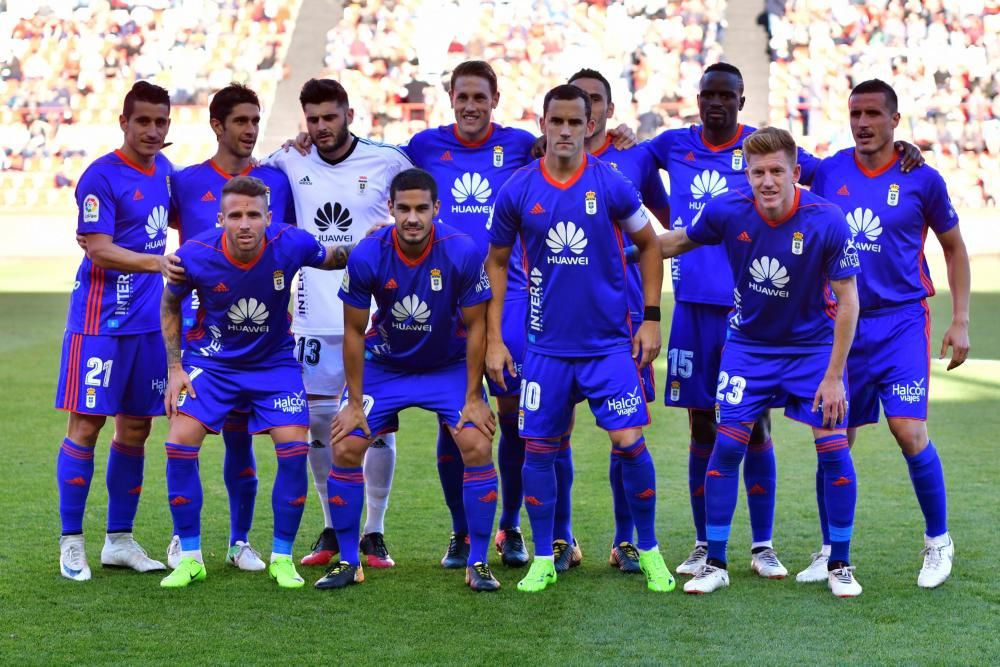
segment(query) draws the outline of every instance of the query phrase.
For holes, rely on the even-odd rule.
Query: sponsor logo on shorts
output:
[[[166,385],[166,378],[155,378],[151,380],[151,390],[155,391],[162,396],[164,393]]]
[[[551,264],[574,265],[586,265],[590,262],[587,256],[580,256],[586,248],[588,241],[582,228],[570,221],[566,222],[561,221],[549,230],[546,243],[552,254],[547,257],[547,262]]]
[[[273,399],[273,409],[282,411],[287,414],[299,414],[305,410],[307,403],[306,399],[302,397],[303,392],[295,392],[282,397]]]
[[[921,402],[926,398],[927,393],[926,378],[922,378],[907,384],[893,384],[891,388],[892,395],[902,401],[909,404]]]
[[[640,392],[638,384],[632,392],[628,392],[626,395],[608,399],[607,404],[608,409],[615,412],[619,416],[629,416],[638,412],[639,406],[644,402]]]
[[[763,256],[753,260],[749,268],[749,272],[752,280],[748,282],[748,287],[754,291],[768,296],[789,297],[789,291],[782,289],[791,281],[787,270],[777,259]]]

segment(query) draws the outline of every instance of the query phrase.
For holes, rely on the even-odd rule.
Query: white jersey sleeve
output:
[[[274,153],[266,162],[284,171],[292,188],[298,226],[311,233],[325,246],[357,244],[374,224],[391,221],[387,204],[391,180],[401,170],[413,165],[397,147],[355,138],[352,148],[346,156],[335,163],[324,161],[314,150],[304,157],[294,151]],[[337,294],[343,278],[343,272],[304,268],[299,272],[294,303],[292,332],[303,335],[343,335],[343,306]]]

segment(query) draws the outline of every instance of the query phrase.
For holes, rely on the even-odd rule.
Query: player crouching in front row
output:
[[[339,295],[344,302],[344,367],[348,385],[332,427],[333,465],[327,485],[331,516],[341,549],[341,559],[314,585],[321,589],[342,588],[365,580],[357,549],[364,494],[363,457],[373,439],[398,428],[398,412],[411,406],[437,413],[440,422],[450,428],[464,461],[463,497],[470,542],[465,581],[475,591],[492,591],[501,588],[486,562],[497,502],[497,475],[492,459],[492,438],[497,426],[482,387],[486,341],[486,303],[492,295],[480,253],[471,237],[435,221],[440,207],[435,179],[423,170],[411,169],[400,172],[391,182],[389,207],[395,223],[362,240],[351,256]],[[372,297],[378,304],[371,331],[365,333]]]
[[[298,588],[304,585],[291,560],[292,547],[304,509],[308,483],[306,471],[308,414],[300,368],[293,355],[294,341],[287,328],[291,278],[303,265],[330,270],[344,268],[350,247],[325,248],[309,233],[281,223],[272,226],[265,183],[253,177],[234,177],[223,186],[219,222],[223,230],[212,229],[188,241],[176,252],[184,269],[182,282],[167,284],[161,304],[161,326],[167,354],[169,379],[165,400],[170,426],[166,446],[168,495],[175,533],[181,541],[181,564],[160,583],[163,588],[181,588],[206,577],[200,545],[200,515],[203,498],[197,457],[206,433],[218,433],[232,408],[248,408],[250,433],[269,432],[274,442],[278,465],[272,498],[274,533],[269,573],[282,588]],[[202,300],[197,324],[188,334],[183,363],[180,343],[182,299],[196,288]]]

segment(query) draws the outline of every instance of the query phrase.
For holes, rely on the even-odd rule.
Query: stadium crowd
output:
[[[966,207],[997,206],[1000,184],[984,175],[1000,171],[1000,74],[994,64],[1000,60],[1000,4],[993,0],[883,0],[861,3],[844,0],[789,0],[782,15],[772,22],[770,88],[771,124],[791,129],[821,152],[850,143],[846,106],[841,102],[854,84],[874,76],[893,81],[901,99],[901,134],[932,155],[931,162],[946,174],[957,204]]]

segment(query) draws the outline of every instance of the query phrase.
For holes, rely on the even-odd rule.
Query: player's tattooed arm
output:
[[[859,299],[857,289],[856,277],[852,275],[843,279],[831,280],[830,284],[837,301],[837,312],[834,325],[834,338],[827,369],[814,397],[812,410],[815,411],[822,406],[824,427],[833,428],[847,417],[846,391],[843,379],[847,358],[855,333],[859,312]]]
[[[516,369],[511,355],[502,338],[501,325],[503,306],[507,290],[507,273],[512,247],[498,246],[491,244],[485,266],[492,290],[492,297],[488,303],[486,314],[486,350],[485,363],[487,376],[503,389],[507,389],[503,375],[505,366],[511,376],[516,376]]]
[[[326,247],[327,253],[324,261],[319,268],[326,270],[346,269],[348,257],[357,244],[348,244],[346,245],[330,246]]]
[[[168,418],[177,414],[178,401],[180,396],[185,393],[195,398],[196,394],[190,378],[181,363],[181,298],[176,295],[169,289],[164,289],[161,299],[160,315],[161,319],[161,330],[166,350],[168,365],[168,380],[164,398],[165,411]]]

